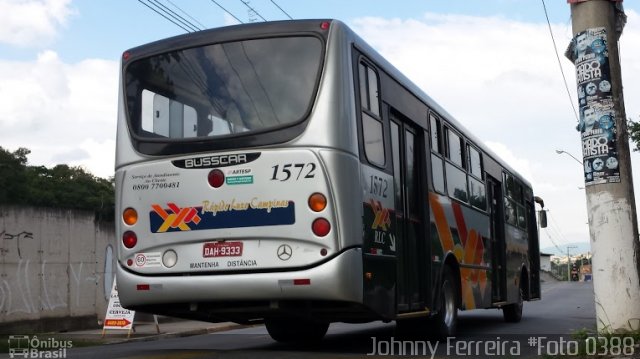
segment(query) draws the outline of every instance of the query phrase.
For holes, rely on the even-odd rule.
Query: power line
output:
[[[197,23],[201,26],[202,30],[203,29],[208,27],[206,26],[190,15],[181,8],[175,4],[170,0],[166,0],[166,1],[190,19]]]
[[[175,21],[171,19],[157,10],[141,0],[138,0],[138,3],[139,2],[166,19],[182,29],[187,32],[193,32],[191,31]]]
[[[552,238],[548,232],[549,231],[545,231],[545,233],[547,236],[551,241],[555,248],[562,253],[563,251],[557,244],[553,238]]]
[[[247,0],[240,0],[244,5],[257,15],[264,21],[266,22],[267,20],[258,12],[252,7],[249,4]]]
[[[283,9],[273,0],[270,0],[274,5],[290,19],[293,20],[293,18]]]
[[[214,0],[210,0],[224,11],[230,15],[234,18],[239,22],[243,24],[244,22],[223,7],[217,2]]]
[[[552,222],[555,228],[555,229],[564,240],[565,243],[568,243],[568,239],[566,237],[562,232],[560,229],[560,226],[558,225],[550,211],[548,211],[550,219],[551,217],[551,222]]]
[[[579,118],[576,109],[575,109],[569,88],[562,66],[560,58],[558,53],[556,44],[552,30],[546,6],[544,0],[541,0],[544,9],[545,15],[547,22],[553,45],[556,56],[560,70],[569,99],[571,107],[574,113],[577,122],[579,122]]]
[[[196,31],[200,31],[201,29],[192,23],[173,11],[157,0],[149,0],[147,1],[152,1],[158,5],[155,5],[163,11],[163,12],[177,21],[190,28],[191,30]]]

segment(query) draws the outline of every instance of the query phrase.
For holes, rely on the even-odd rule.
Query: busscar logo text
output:
[[[246,154],[238,154],[236,155],[222,155],[207,157],[188,159],[185,160],[185,167],[188,168],[206,167],[213,166],[239,164],[246,163],[247,159]]]

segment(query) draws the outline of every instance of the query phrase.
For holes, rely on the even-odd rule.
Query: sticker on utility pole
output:
[[[121,329],[130,330],[132,327],[134,319],[135,311],[130,310],[123,308],[120,304],[116,282],[114,279],[108,306],[104,322],[103,331],[109,329]]]
[[[580,121],[577,128],[581,135],[583,150],[583,160],[585,181],[586,185],[620,182],[620,175],[618,155],[616,140],[617,131],[615,122],[616,116],[613,99],[606,28],[602,27],[588,29],[582,32],[577,33],[572,43],[573,60],[576,67],[577,88],[579,101]]]

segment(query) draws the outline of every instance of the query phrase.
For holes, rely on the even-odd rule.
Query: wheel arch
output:
[[[439,274],[437,283],[441,283],[443,279],[445,268],[448,267],[452,270],[454,277],[458,279],[456,289],[456,301],[457,299],[456,307],[460,309],[462,304],[462,281],[459,263],[455,255],[450,251],[445,257]],[[438,284],[437,289],[436,298],[439,298],[440,294],[440,287]]]

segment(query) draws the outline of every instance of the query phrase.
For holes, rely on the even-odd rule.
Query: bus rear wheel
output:
[[[265,326],[271,338],[279,342],[287,343],[296,342],[309,342],[320,341],[325,335],[329,326],[329,322],[321,322],[302,319],[265,319]]]
[[[458,309],[458,286],[459,280],[457,280],[452,269],[449,266],[445,267],[440,287],[439,302],[438,312],[432,320],[431,327],[434,335],[441,339],[455,335],[457,329]]]
[[[518,298],[516,303],[509,304],[503,307],[503,315],[505,322],[515,323],[520,322],[522,317],[523,307],[523,290],[521,286],[518,292]]]

